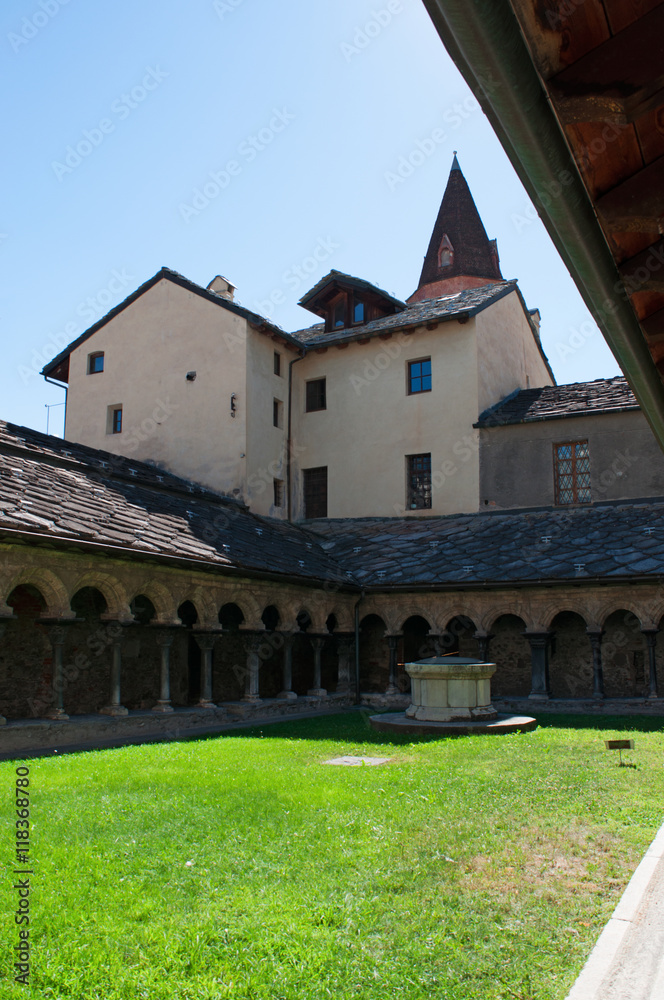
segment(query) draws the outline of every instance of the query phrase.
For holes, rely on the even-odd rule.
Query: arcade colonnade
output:
[[[260,705],[263,700],[334,699],[340,704],[356,701],[356,620],[360,696],[369,703],[398,701],[409,688],[403,662],[443,653],[475,656],[498,663],[492,690],[497,698],[657,698],[664,676],[664,658],[657,640],[664,618],[664,589],[655,583],[614,586],[499,588],[484,591],[358,594],[357,589],[225,576],[214,572],[15,545],[0,549],[0,714],[4,719],[46,717],[63,719],[80,714],[123,715],[130,709],[167,713],[178,707],[214,708],[218,704]]]

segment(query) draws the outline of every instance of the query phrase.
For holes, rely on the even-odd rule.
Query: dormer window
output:
[[[353,298],[353,324],[363,324],[366,320],[366,308],[364,302],[356,297]]]
[[[448,267],[453,264],[454,256],[454,249],[447,235],[445,234],[441,242],[438,255],[439,267],[444,268]]]

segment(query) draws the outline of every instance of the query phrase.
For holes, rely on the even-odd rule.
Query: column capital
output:
[[[174,642],[176,634],[176,628],[155,627],[153,634],[157,645],[161,647],[170,647]]]
[[[221,632],[206,631],[198,632],[194,630],[192,633],[195,640],[200,649],[204,651],[213,649],[216,642],[220,636]]]

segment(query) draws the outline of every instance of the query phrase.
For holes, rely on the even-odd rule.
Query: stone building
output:
[[[65,441],[0,423],[0,709],[4,752],[104,738],[120,740],[212,729],[230,721],[363,701],[371,705],[403,705],[408,687],[403,662],[443,651],[489,657],[498,664],[493,690],[503,706],[574,704],[595,711],[610,710],[614,698],[638,711],[660,711],[663,662],[657,639],[664,615],[664,460],[624,378],[557,387],[539,341],[538,312],[527,308],[515,282],[502,279],[495,242],[488,239],[455,158],[418,287],[405,303],[356,277],[332,271],[301,300],[322,322],[290,335],[237,303],[230,283],[218,276],[206,289],[164,268],[52,361],[44,374],[69,385]]]

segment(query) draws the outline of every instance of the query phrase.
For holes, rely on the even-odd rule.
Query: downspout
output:
[[[292,453],[292,368],[294,364],[303,359],[306,355],[306,348],[303,346],[301,355],[289,362],[288,383],[288,406],[287,429],[286,483],[287,495],[287,519],[290,523],[292,519],[291,459]]]
[[[621,293],[623,285],[584,184],[533,62],[509,0],[422,0],[442,41],[486,114],[591,313],[597,321],[614,356],[625,373],[661,446],[664,447],[664,388],[656,370],[635,313]],[[543,195],[550,202],[545,209],[542,204]]]

